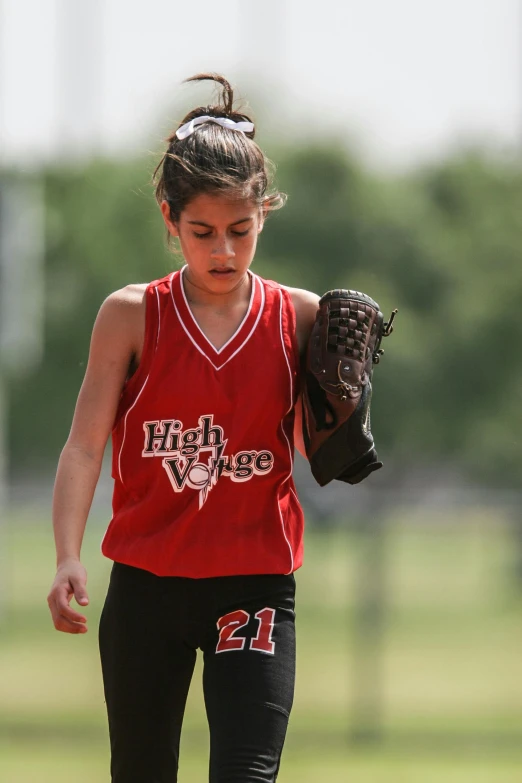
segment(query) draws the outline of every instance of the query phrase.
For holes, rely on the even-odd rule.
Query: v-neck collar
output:
[[[248,309],[245,315],[234,334],[230,338],[219,350],[214,347],[197,322],[189,306],[184,289],[182,278],[185,267],[181,270],[174,272],[171,277],[171,294],[174,308],[181,325],[189,338],[197,349],[212,365],[216,370],[220,370],[227,363],[241,350],[251,337],[258,323],[264,308],[265,296],[264,286],[258,276],[248,270],[252,283],[252,287]]]

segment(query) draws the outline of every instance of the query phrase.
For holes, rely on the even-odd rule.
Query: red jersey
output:
[[[294,406],[298,395],[299,358],[295,330],[295,314],[290,295],[283,287],[249,272],[252,288],[248,311],[234,335],[217,351],[200,329],[189,307],[182,284],[183,270],[148,285],[146,292],[146,322],[143,355],[138,369],[123,389],[113,431],[113,516],[102,543],[102,552],[108,558],[164,576],[168,575],[198,578],[231,575],[290,573],[302,564],[303,515],[292,479]]]

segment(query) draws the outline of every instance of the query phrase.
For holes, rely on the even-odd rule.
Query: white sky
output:
[[[208,91],[200,87],[178,86],[183,78],[199,70],[221,70],[250,99],[262,120],[260,135],[282,131],[288,136],[336,133],[354,139],[362,151],[377,162],[402,165],[441,154],[470,137],[500,146],[522,143],[522,3],[518,0],[289,0],[196,0],[0,0],[0,155],[6,160],[28,162],[64,154],[85,156],[95,149],[110,153],[147,152],[192,103],[207,102]]]

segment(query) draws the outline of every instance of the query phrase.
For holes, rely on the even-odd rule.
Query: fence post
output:
[[[7,548],[5,530],[9,507],[8,479],[9,469],[8,440],[8,383],[11,378],[27,376],[41,361],[43,346],[44,286],[44,201],[42,180],[36,175],[6,175],[0,167],[0,559],[0,622],[3,618],[7,601]]]
[[[385,729],[384,661],[387,605],[387,549],[388,545],[387,526],[387,505],[384,500],[384,493],[376,492],[371,495],[357,527],[358,561],[355,577],[355,602],[352,629],[352,670],[353,692],[350,739],[355,743],[375,743],[383,740]]]

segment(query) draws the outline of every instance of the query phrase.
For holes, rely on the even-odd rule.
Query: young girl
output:
[[[294,572],[302,563],[303,516],[292,479],[294,439],[302,451],[298,410],[300,362],[315,318],[318,296],[262,279],[250,270],[266,214],[284,204],[284,195],[269,189],[267,161],[254,139],[254,127],[248,116],[233,110],[233,90],[222,76],[201,73],[190,80],[213,80],[222,86],[219,104],[192,110],[168,141],[168,148],[156,171],[156,196],[169,234],[178,238],[186,266],[151,284],[129,285],[106,298],[94,326],[88,366],[68,439],[59,461],[53,510],[58,569],[48,600],[56,630],[85,634],[87,618],[68,605],[73,595],[80,606],[87,606],[86,571],[80,561],[81,542],[108,435],[112,430],[114,491],[113,516],[102,543],[102,553],[115,562],[98,632],[110,734],[112,780],[118,783],[173,783],[177,778],[180,731],[197,648],[203,650],[205,703],[210,730],[210,782],[267,783],[276,779],[293,698],[295,666]]]

